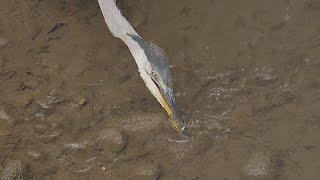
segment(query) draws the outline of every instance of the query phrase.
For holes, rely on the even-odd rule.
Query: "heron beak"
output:
[[[161,103],[163,107],[169,116],[169,120],[173,128],[180,133],[184,134],[186,131],[187,130],[181,115],[180,111],[176,103],[174,95],[172,91],[161,92],[162,99],[160,100],[162,101]]]

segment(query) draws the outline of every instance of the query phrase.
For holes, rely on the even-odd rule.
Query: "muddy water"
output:
[[[93,0],[56,1],[42,0],[1,0],[0,5],[0,174],[2,179],[195,179],[221,179],[225,180],[242,179],[317,179],[319,175],[320,121],[320,25],[316,22],[320,17],[320,3],[316,0],[273,0],[267,1],[245,0],[203,0],[199,1],[185,0],[148,0],[123,0],[118,3],[124,14],[145,39],[153,41],[165,50],[170,59],[177,99],[194,137],[186,142],[170,128],[164,112],[147,90],[138,73],[133,59],[124,44],[110,34],[105,24],[97,2]]]

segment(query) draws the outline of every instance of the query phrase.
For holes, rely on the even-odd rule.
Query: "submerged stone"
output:
[[[12,160],[14,161],[10,161],[6,166],[3,172],[2,180],[25,180],[26,178],[26,173],[27,169],[25,165],[19,160]]]
[[[258,176],[265,175],[269,172],[268,171],[270,163],[270,161],[269,157],[263,154],[259,153],[251,156],[249,160],[247,165],[245,167],[245,171],[248,175],[253,176]]]
[[[114,152],[119,152],[123,150],[126,146],[127,144],[127,140],[123,132],[115,128],[108,128],[106,129],[105,129],[100,132],[98,140],[100,145],[104,148],[103,149]]]

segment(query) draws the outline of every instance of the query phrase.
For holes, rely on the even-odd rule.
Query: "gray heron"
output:
[[[129,49],[132,55],[136,62],[141,77],[145,83],[147,87],[151,93],[157,100],[165,110],[169,116],[169,120],[173,128],[182,134],[186,134],[186,127],[179,110],[174,96],[171,73],[169,68],[168,59],[163,50],[154,44],[146,41],[140,36],[138,34],[126,19],[121,13],[116,4],[116,0],[98,0],[100,7],[106,23],[111,33],[116,37],[122,40],[126,45]]]

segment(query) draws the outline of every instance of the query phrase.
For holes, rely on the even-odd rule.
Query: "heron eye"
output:
[[[151,78],[154,83],[157,87],[159,89],[160,89],[160,85],[153,79],[155,78]]]

